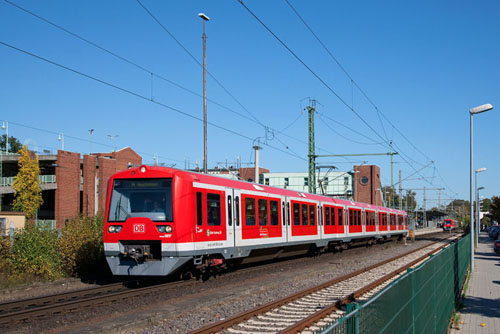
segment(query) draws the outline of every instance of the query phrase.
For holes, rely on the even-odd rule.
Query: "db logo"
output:
[[[134,224],[133,227],[133,232],[136,233],[145,233],[145,225],[143,224]]]

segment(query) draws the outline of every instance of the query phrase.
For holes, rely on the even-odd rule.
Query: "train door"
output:
[[[334,228],[334,233],[339,234],[343,234],[345,233],[344,224],[344,211],[343,207],[335,207],[331,209],[332,215],[332,224],[335,223]]]
[[[234,247],[235,243],[235,232],[234,227],[235,229],[234,218],[234,196],[233,189],[227,188],[226,191],[226,232],[227,240],[226,247]]]
[[[218,189],[209,189],[195,188],[196,194],[196,223],[194,237],[194,249],[204,249],[208,248],[225,247],[227,240],[227,214],[226,205],[227,201],[226,196],[226,192]]]
[[[241,191],[238,189],[233,189],[233,197],[232,201],[233,207],[233,221],[234,241],[234,245],[236,246],[240,246],[242,241],[242,221],[241,216],[242,218],[241,207]]]
[[[287,208],[289,204],[288,203],[287,197],[282,197],[281,202],[281,224],[283,240],[284,242],[288,242],[288,233],[289,225],[288,227],[289,221],[289,211]]]

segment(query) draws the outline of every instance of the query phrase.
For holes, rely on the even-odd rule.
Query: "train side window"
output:
[[[294,203],[293,206],[293,225],[300,225],[300,204],[296,203]]]
[[[338,226],[342,226],[344,221],[343,218],[343,209],[341,208],[337,208],[338,214]]]
[[[258,202],[259,221],[259,225],[261,226],[265,226],[267,225],[268,215],[268,204],[267,200],[263,199],[259,199]]]
[[[302,204],[302,225],[308,225],[308,205],[304,204]]]
[[[232,226],[232,204],[231,197],[229,194],[228,199],[228,222],[229,226]]]
[[[207,193],[207,225],[212,226],[220,226],[221,224],[221,202],[220,197],[222,197],[218,194],[215,194]]]
[[[330,225],[330,208],[325,206],[324,209],[325,213],[324,214],[325,225],[328,226]]]
[[[234,200],[235,204],[235,209],[236,207],[235,213],[236,217],[235,218],[236,222],[236,226],[239,226],[240,221],[239,209],[240,211],[239,202],[239,196],[236,196]]]
[[[353,224],[353,214],[352,210],[349,210],[349,226],[352,226]]]
[[[270,225],[275,226],[279,225],[279,208],[278,201],[272,201],[271,199],[270,204]]]
[[[256,224],[255,209],[255,199],[253,198],[245,198],[245,225],[248,226],[253,226]]]
[[[196,192],[197,213],[197,224],[198,226],[202,226],[203,224],[203,202],[202,197],[203,197],[201,192]]]
[[[313,205],[309,205],[309,211],[310,225],[313,226],[314,226],[316,221],[316,217],[315,206]]]

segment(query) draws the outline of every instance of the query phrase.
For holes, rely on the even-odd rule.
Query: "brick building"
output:
[[[142,157],[130,148],[126,148],[110,153],[96,153],[82,156],[78,153],[59,150],[57,155],[39,155],[39,162],[41,171],[40,176],[42,195],[44,202],[38,213],[38,219],[48,221],[57,228],[64,226],[65,221],[80,214],[86,214],[91,216],[104,211],[106,199],[108,181],[111,175],[127,168],[129,164],[138,165],[142,164]],[[17,173],[19,155],[12,154],[2,156],[2,176],[0,185],[1,205],[0,211],[10,211],[13,200],[14,191],[11,185],[14,177]]]

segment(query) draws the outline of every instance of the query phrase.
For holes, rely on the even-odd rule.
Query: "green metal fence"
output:
[[[450,319],[460,299],[461,292],[466,279],[470,258],[470,235],[467,236],[447,247],[416,268],[409,269],[407,273],[392,283],[372,299],[363,304],[348,304],[346,310],[348,314],[336,322],[325,326],[316,332],[321,334],[332,333],[369,333],[446,333]]]

